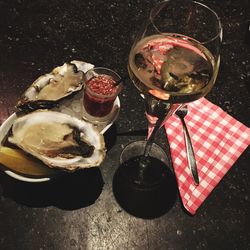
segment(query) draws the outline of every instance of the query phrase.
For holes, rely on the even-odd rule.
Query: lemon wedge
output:
[[[23,151],[3,146],[1,146],[0,149],[0,163],[7,167],[9,169],[13,171],[18,173],[36,177],[47,176],[55,174],[55,170],[51,169],[41,162],[31,157],[30,157],[23,153]]]

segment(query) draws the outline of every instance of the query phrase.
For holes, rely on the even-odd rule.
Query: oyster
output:
[[[82,90],[83,86],[83,75],[88,69],[93,68],[94,65],[79,61],[73,61],[70,63],[65,63],[61,66],[55,68],[51,73],[40,76],[25,92],[17,103],[16,107],[18,111],[25,111],[23,112],[32,111],[38,109],[51,108],[55,107],[59,102],[67,97],[72,95]]]
[[[8,138],[9,142],[14,144],[23,150],[44,162],[47,166],[55,168],[71,170],[96,166],[100,165],[104,158],[106,151],[103,135],[99,133],[93,124],[84,121],[59,112],[43,110],[37,110],[16,119],[13,124],[12,129],[12,135]]]

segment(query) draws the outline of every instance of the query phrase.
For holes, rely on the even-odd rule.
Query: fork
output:
[[[192,177],[196,186],[197,185],[199,184],[199,179],[196,162],[194,152],[192,145],[190,136],[184,119],[188,112],[188,110],[187,105],[185,105],[175,112],[175,113],[180,119],[183,126],[183,132],[185,141],[187,157],[188,163]]]

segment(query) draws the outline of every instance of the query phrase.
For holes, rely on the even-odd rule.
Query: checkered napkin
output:
[[[189,104],[188,107],[189,111],[185,119],[191,138],[195,154],[200,182],[199,186],[195,186],[189,170],[185,148],[185,142],[183,136],[182,125],[180,119],[175,115],[170,117],[165,124],[165,127],[170,145],[171,154],[173,165],[177,180],[181,198],[184,206],[191,214],[195,214],[196,211],[243,152],[250,145],[250,129],[229,115],[220,108],[204,98]]]

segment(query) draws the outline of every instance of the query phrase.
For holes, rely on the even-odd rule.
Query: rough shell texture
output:
[[[94,67],[94,65],[80,61],[75,60],[69,63],[65,63],[61,66],[57,67],[50,73],[40,76],[24,93],[16,105],[17,111],[22,112],[28,112],[33,111],[39,109],[45,109],[52,108],[58,105],[63,100],[68,97],[69,97],[82,90],[83,86],[83,75],[90,69]]]
[[[39,159],[50,167],[63,169],[72,171],[78,169],[99,166],[105,157],[106,150],[103,135],[98,132],[94,125],[85,121],[69,116],[69,115],[53,111],[43,110],[37,110],[16,119],[12,127],[12,135],[8,138],[10,142],[16,145],[28,153]],[[65,140],[70,141],[71,144],[64,147]],[[85,147],[92,150],[83,153]],[[78,136],[73,136],[76,130]],[[63,133],[58,132],[62,128]],[[58,138],[63,139],[62,143]],[[56,140],[57,144],[52,145]],[[55,145],[60,145],[55,149]],[[73,150],[67,151],[67,150],[73,148]]]

